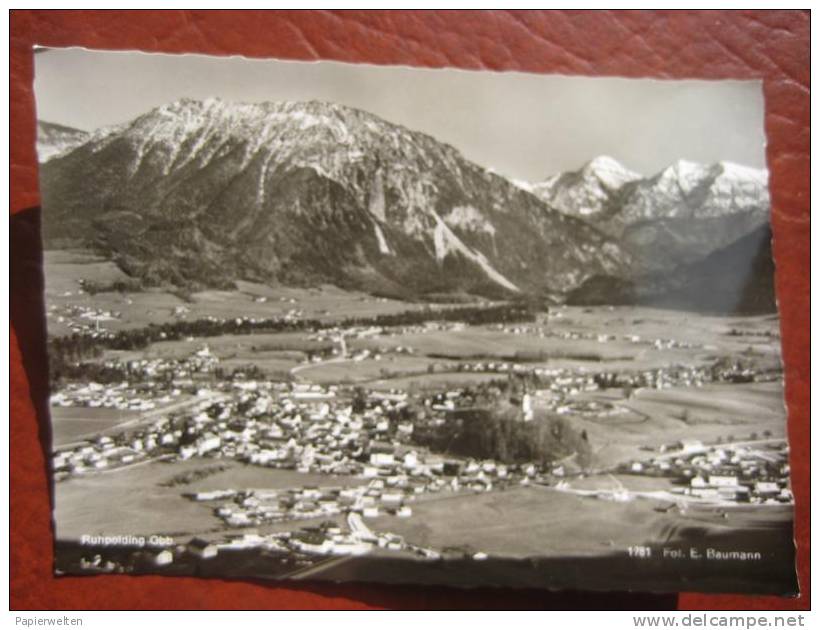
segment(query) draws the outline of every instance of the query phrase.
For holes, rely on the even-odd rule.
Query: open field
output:
[[[139,418],[139,412],[107,408],[67,407],[53,406],[50,411],[52,426],[53,444],[56,448],[87,436],[100,434],[118,425]]]
[[[593,308],[562,306],[555,311],[562,316],[549,320],[556,330],[569,330],[591,334],[606,334],[618,337],[625,335],[637,335],[644,341],[672,338],[680,342],[704,347],[704,351],[711,352],[716,350],[741,351],[751,345],[756,349],[779,355],[779,343],[773,346],[771,339],[761,335],[767,333],[779,334],[779,323],[776,315],[743,316],[723,316],[641,307],[597,307]],[[744,334],[729,335],[733,331]]]
[[[475,535],[477,540],[491,546],[501,544],[505,533],[510,545],[527,554],[560,545],[559,549],[544,556],[513,557],[492,555],[481,563],[456,553],[446,559],[426,562],[404,557],[375,554],[331,562],[310,574],[311,579],[375,581],[404,584],[419,583],[458,586],[499,586],[529,588],[600,590],[611,591],[616,584],[618,589],[645,592],[678,592],[683,584],[697,584],[699,590],[715,592],[774,593],[791,596],[797,592],[790,506],[769,509],[739,508],[730,510],[729,521],[709,510],[697,511],[675,524],[670,517],[653,512],[646,521],[645,506],[636,501],[629,505],[597,501],[602,512],[596,512],[588,504],[597,500],[566,496],[572,502],[560,507],[557,515],[540,506],[545,526],[530,516],[527,499],[518,510],[514,504],[523,498],[510,493],[503,499],[493,499],[490,495],[476,496],[477,506],[461,505],[452,519],[463,535]],[[377,521],[405,535],[450,540],[449,534],[441,528],[429,533],[414,527],[415,514],[411,519],[385,519]],[[635,533],[653,533],[661,531],[662,539],[647,539],[637,543],[650,549],[651,557],[630,556],[628,549],[616,546],[636,539]],[[759,560],[708,560],[709,549],[725,552],[752,551],[760,554]],[[608,536],[600,519],[606,510],[615,510],[614,540]],[[450,515],[442,516],[450,501],[441,501],[440,511],[433,522],[450,528]],[[634,534],[623,525],[630,509],[639,519],[634,524]],[[585,554],[583,540],[589,532],[592,552]],[[502,510],[512,508],[509,520],[487,505]],[[457,547],[465,551],[478,547],[460,542]]]
[[[675,487],[673,480],[669,478],[622,474],[598,474],[581,477],[575,477],[565,480],[568,488],[575,490],[606,490],[615,491],[621,489],[638,492],[668,491]]]
[[[692,514],[655,512],[658,502],[642,499],[625,502],[609,501],[575,495],[540,487],[530,487],[415,502],[411,518],[383,516],[366,521],[374,531],[388,531],[404,536],[409,542],[438,549],[464,546],[496,556],[519,558],[546,556],[583,556],[614,552],[625,553],[629,546],[650,543],[656,545],[675,544],[688,538],[691,529],[696,528],[704,537],[728,534],[739,527],[751,524],[756,528],[789,520],[790,508],[776,507],[764,514],[759,510],[737,511],[737,516],[724,521],[711,510],[693,510]]]
[[[472,326],[462,330],[452,331],[434,331],[403,334],[372,340],[356,340],[349,343],[352,348],[363,347],[373,349],[380,347],[390,349],[400,346],[411,346],[418,354],[429,355],[437,355],[453,359],[475,357],[501,358],[519,353],[543,352],[558,358],[577,356],[589,356],[592,361],[605,361],[613,359],[631,360],[636,354],[635,348],[627,344],[600,344],[594,341],[580,340],[566,340],[540,337],[534,334],[514,334],[496,330],[488,326]]]
[[[412,543],[437,549],[467,545],[472,549],[492,555],[519,558],[555,555],[583,555],[622,550],[650,539],[664,542],[670,536],[664,529],[669,526],[669,517],[653,511],[653,504],[645,500],[625,503],[611,502],[534,487],[442,498],[413,504],[413,516],[405,519],[387,516],[367,520],[368,526],[377,531],[387,531],[399,534]]]
[[[204,338],[197,338],[155,342],[143,350],[133,351],[117,351],[109,350],[105,352],[104,358],[117,358],[121,360],[148,358],[181,359],[206,346],[219,360],[233,360],[243,362],[273,359],[297,362],[303,359],[306,353],[332,347],[331,342],[321,342],[309,339],[309,333],[293,332],[283,333],[257,333],[245,335],[230,334]]]
[[[414,391],[434,391],[457,387],[465,387],[484,382],[503,380],[507,379],[506,374],[492,373],[442,372],[437,372],[430,374],[423,374],[387,379],[377,379],[366,384],[368,389],[383,391],[395,388]]]
[[[639,449],[642,445],[655,447],[683,439],[697,439],[706,443],[720,440],[744,439],[755,433],[762,437],[766,431],[776,438],[785,438],[786,417],[781,383],[711,384],[700,387],[675,387],[661,390],[643,389],[634,392],[627,401],[618,390],[585,394],[577,398],[615,402],[636,413],[631,418],[644,417],[644,420],[625,421],[618,415],[593,418],[570,414],[565,416],[577,430],[586,430],[599,466],[607,466],[632,458],[644,459],[649,455]]]
[[[752,355],[760,365],[779,367],[780,356],[777,320],[767,316],[745,317],[720,317],[636,307],[585,309],[578,307],[561,307],[552,310],[549,318],[540,324],[523,326],[516,332],[500,330],[493,326],[470,326],[460,330],[442,331],[435,330],[393,334],[349,341],[350,348],[388,351],[399,346],[412,347],[416,355],[443,357],[449,360],[507,360],[524,362],[531,367],[574,368],[583,367],[590,370],[631,370],[650,369],[673,364],[707,364],[724,355]],[[600,334],[609,337],[597,339]]]
[[[84,534],[131,535],[167,534],[188,535],[224,528],[223,522],[212,514],[213,504],[195,502],[182,497],[183,493],[218,489],[285,488],[307,485],[358,485],[362,481],[353,477],[310,474],[245,465],[232,460],[195,458],[190,460],[169,463],[157,461],[141,466],[86,475],[59,482],[55,486],[55,510],[56,534],[59,539],[74,539]],[[167,487],[163,485],[182,473],[218,466],[227,466],[225,470],[188,484]]]
[[[712,384],[697,388],[672,388],[661,390],[640,390],[629,402],[630,406],[658,421],[669,422],[682,422],[692,430],[697,426],[715,424],[730,427],[738,425],[751,426],[772,423],[772,419],[785,419],[785,409],[782,397],[782,385],[776,383]]]
[[[365,359],[358,361],[350,359],[336,360],[300,367],[298,374],[300,379],[322,384],[345,383],[363,383],[378,379],[389,379],[391,374],[400,377],[405,374],[424,373],[435,361],[422,357],[392,355],[383,357],[379,360],[371,359]]]

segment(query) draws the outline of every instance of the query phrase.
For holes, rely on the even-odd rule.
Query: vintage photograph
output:
[[[765,149],[763,90],[760,82],[628,79],[61,49],[37,49],[35,67],[49,363],[55,574],[62,575],[136,574],[661,592],[796,593],[791,492]]]

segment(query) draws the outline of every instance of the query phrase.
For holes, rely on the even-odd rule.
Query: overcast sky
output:
[[[765,167],[764,109],[761,83],[744,81],[670,81],[572,77],[505,72],[442,70],[320,62],[314,63],[203,56],[88,51],[79,49],[41,51],[35,57],[35,84],[38,118],[87,130],[132,119],[150,109],[182,97],[203,98],[214,96],[234,101],[329,100],[370,111],[386,119],[429,134],[458,148],[466,157],[479,164],[515,178],[536,182],[554,173],[577,168],[595,156],[608,155],[641,174],[651,175],[679,159],[707,162],[726,160],[754,167]]]

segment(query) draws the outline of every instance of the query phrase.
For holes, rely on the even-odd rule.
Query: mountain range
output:
[[[562,173],[528,187],[532,193],[562,212],[582,218],[619,242],[638,262],[637,272],[669,271],[683,264],[693,263],[769,222],[768,172],[726,162],[704,165],[681,160],[651,177],[644,177],[629,170],[610,157],[603,156],[594,159],[577,171]]]
[[[187,287],[228,286],[238,279],[295,284],[333,283],[341,286],[406,297],[459,293],[504,297],[520,294],[565,295],[593,278],[635,279],[699,262],[768,222],[766,173],[721,162],[710,167],[681,162],[648,179],[631,172],[610,158],[597,158],[578,171],[554,176],[539,184],[519,184],[468,161],[452,146],[360,110],[321,101],[247,104],[183,99],[152,110],[127,123],[85,134],[47,123],[38,125],[46,247],[83,244],[112,257],[126,272],[148,284],[171,283]]]

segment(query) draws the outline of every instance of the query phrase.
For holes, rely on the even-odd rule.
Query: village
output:
[[[99,407],[139,413],[157,419],[144,428],[98,436],[55,452],[54,467],[57,480],[85,472],[112,468],[159,456],[188,459],[194,456],[228,457],[255,465],[294,469],[303,472],[387,477],[390,485],[406,484],[406,476],[432,475],[443,470],[443,457],[413,449],[413,432],[420,421],[428,426],[445,423],[449,412],[475,405],[475,394],[468,386],[421,397],[401,390],[364,392],[343,386],[252,379],[253,369],[222,370],[219,359],[205,344],[185,358],[150,358],[103,362],[103,367],[122,379],[107,383],[70,382],[52,395],[51,404],[56,407]],[[529,384],[521,400],[523,420],[531,420],[534,406],[552,413],[597,416],[623,412],[623,408],[608,402],[578,398],[579,394],[610,389],[632,390],[639,388],[698,387],[711,382],[746,382],[771,380],[779,375],[755,370],[737,361],[722,360],[712,365],[676,365],[646,370],[614,371],[544,367],[498,360],[453,362],[442,369],[458,372],[490,372],[505,378],[519,377]],[[339,342],[342,354],[347,354],[345,337],[361,338],[384,333],[379,327],[362,327],[343,330],[325,330],[313,336]],[[467,487],[484,485],[482,478],[458,480]],[[668,458],[647,470],[667,470]],[[393,352],[412,352],[411,348],[399,346]],[[459,323],[439,323],[449,329]],[[423,410],[422,414],[410,413],[410,408]],[[163,413],[169,407],[176,412]]]
[[[647,500],[659,506],[712,505],[718,507],[791,503],[785,442],[766,435],[708,441],[686,440],[667,444],[645,443],[640,455],[611,464],[583,467],[570,457],[555,461],[506,462],[433,450],[427,437],[466,411],[509,397],[523,423],[532,422],[537,413],[596,422],[618,421],[636,413],[627,406],[635,391],[703,387],[710,384],[767,383],[783,376],[738,357],[616,370],[597,360],[551,365],[539,352],[452,356],[421,351],[410,340],[440,333],[460,333],[470,327],[462,321],[314,326],[302,332],[310,344],[288,378],[271,378],[253,364],[224,363],[197,332],[244,334],[270,322],[250,317],[228,322],[214,318],[186,324],[187,313],[180,310],[174,328],[146,329],[149,341],[179,340],[192,348],[184,355],[110,355],[85,365],[87,379],[71,372],[51,396],[53,409],[104,410],[123,416],[108,429],[60,444],[52,457],[55,482],[108,473],[158,462],[204,464],[167,481],[183,498],[207,509],[218,524],[209,535],[117,556],[107,549],[89,548],[78,557],[84,571],[119,571],[142,564],[165,567],[211,560],[222,554],[256,550],[282,558],[282,567],[310,566],[322,558],[387,553],[433,560],[449,556],[449,550],[419,546],[390,531],[373,531],[367,523],[388,518],[409,522],[425,502],[532,487],[609,501]],[[434,388],[373,388],[353,382],[315,383],[301,372],[337,362],[392,361],[392,357],[425,355],[435,359],[421,372],[406,372],[403,376],[474,375],[492,379]],[[563,316],[558,309],[533,322],[487,325],[494,334],[587,342],[603,346],[615,342],[657,351],[703,349],[696,344],[659,338],[550,329],[546,322]],[[282,487],[222,485],[215,489],[188,489],[192,482],[227,469],[225,463],[309,476],[311,480]],[[99,323],[108,313],[71,313],[85,321],[75,332],[127,347],[139,334],[106,332]],[[621,479],[659,478],[664,490],[615,489],[607,484],[613,475]],[[479,561],[488,557],[480,548],[456,553]],[[298,312],[288,318],[301,330]]]
[[[247,465],[355,478],[359,485],[308,485],[283,489],[237,488],[182,494],[191,500],[209,505],[228,533],[216,545],[285,548],[308,554],[359,554],[378,547],[436,558],[437,550],[415,548],[392,534],[370,532],[362,521],[387,514],[400,518],[412,517],[414,503],[439,494],[481,493],[532,484],[568,489],[573,478],[585,473],[561,465],[509,464],[433,453],[414,442],[414,432],[446,423],[453,412],[476,404],[475,393],[467,387],[416,397],[405,391],[370,391],[342,386],[250,379],[241,371],[213,378],[220,370],[219,360],[205,345],[184,359],[141,359],[107,366],[128,375],[127,382],[70,384],[52,396],[54,406],[105,407],[140,413],[150,421],[57,450],[53,460],[56,481],[154,461],[182,461],[194,458],[237,461]],[[675,499],[726,504],[791,502],[784,442],[751,436],[747,443],[705,444],[694,441],[665,445],[643,459],[623,463],[611,473],[673,478]],[[698,385],[716,378],[737,378],[739,366],[728,364],[719,369],[681,366],[631,373],[615,373],[539,368],[501,361],[463,363],[460,368],[528,376],[541,387],[526,392],[520,401],[522,421],[530,421],[535,405],[557,413],[604,414],[613,412],[600,404],[573,399],[576,394],[614,387],[668,387],[675,384]],[[303,530],[298,523],[346,517],[348,525]],[[294,531],[258,536],[254,527],[292,522]],[[756,374],[740,374],[752,380]]]

